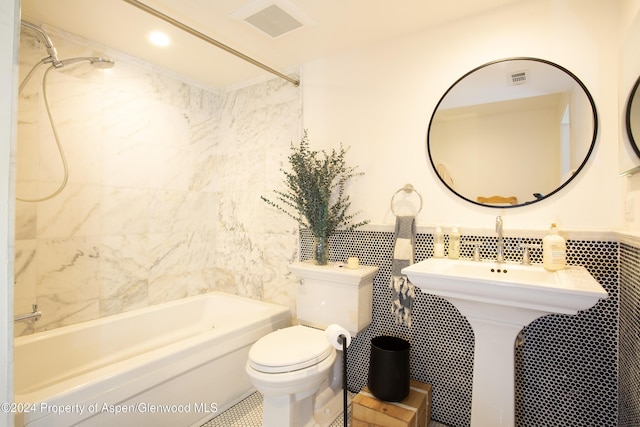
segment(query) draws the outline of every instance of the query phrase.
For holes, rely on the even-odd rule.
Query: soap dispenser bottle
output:
[[[461,238],[459,230],[457,227],[453,227],[449,236],[449,246],[448,257],[451,259],[459,259],[460,255],[460,244]]]
[[[444,257],[444,235],[442,230],[439,226],[435,228],[434,237],[434,249],[433,256],[436,258],[440,258]]]
[[[566,267],[566,242],[564,238],[559,235],[557,227],[555,223],[552,223],[549,232],[543,239],[543,264],[545,269],[551,271],[555,271],[563,269]]]

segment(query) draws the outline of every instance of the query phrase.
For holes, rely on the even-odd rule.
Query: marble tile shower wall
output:
[[[610,294],[608,299],[575,316],[551,315],[538,319],[524,329],[523,339],[514,351],[515,363],[516,426],[614,427],[618,425],[617,381],[618,359],[618,243],[609,241],[568,240],[568,262],[585,266]],[[380,266],[380,270],[374,281],[373,323],[353,340],[348,352],[348,387],[355,392],[366,386],[371,337],[388,334],[405,338],[411,343],[411,370],[413,378],[433,384],[433,419],[454,427],[467,427],[470,423],[474,338],[470,325],[453,306],[441,298],[419,293],[415,302],[412,328],[396,325],[390,311],[390,293],[389,286],[393,241],[393,232],[356,231],[333,236],[330,242],[330,256],[333,261],[342,261],[349,256],[358,256],[363,264]],[[417,237],[416,262],[433,255],[433,235],[419,233]],[[541,243],[541,239],[523,238],[507,238],[505,255],[508,260],[520,260],[519,243]],[[496,239],[470,235],[463,238],[485,240],[483,258],[491,257],[495,252]],[[312,237],[304,230],[301,234],[301,258],[311,258]],[[463,248],[462,257],[471,258],[471,249]],[[532,261],[541,262],[539,251],[534,251]],[[637,363],[631,363],[631,369],[637,371]]]
[[[275,290],[266,290],[282,272],[270,265],[286,266],[296,253],[297,231],[294,225],[271,220],[258,196],[272,186],[292,142],[300,136],[300,91],[279,78],[220,92],[204,89],[123,55],[91,46],[69,34],[50,32],[61,58],[80,56],[112,56],[117,66],[103,73],[84,63],[48,73],[47,88],[53,118],[69,163],[69,182],[64,191],[53,199],[37,203],[17,202],[15,256],[15,313],[28,312],[34,302],[44,314],[35,325],[41,331],[217,289],[262,299],[267,293],[276,302],[288,304],[288,294]],[[55,190],[62,179],[62,167],[42,100],[40,71],[25,88],[19,103],[17,197],[34,199]],[[20,71],[22,79],[31,66],[47,55],[30,32],[21,32]],[[15,335],[34,332],[32,324],[17,324]],[[265,244],[278,250],[264,251]]]

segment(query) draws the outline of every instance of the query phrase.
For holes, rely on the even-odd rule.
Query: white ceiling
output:
[[[312,60],[348,51],[381,42],[472,15],[476,15],[523,0],[178,0],[141,0],[147,5],[220,42],[281,72],[286,72],[296,66]],[[220,88],[255,78],[268,73],[238,58],[146,13],[122,0],[21,0],[22,18],[42,24],[45,29],[53,27],[72,33],[166,69],[209,87]],[[304,26],[274,38],[250,25],[241,18],[251,11],[255,11],[275,3],[283,9],[297,14]],[[152,46],[147,40],[147,35],[154,30],[161,30],[170,35],[171,44],[163,48]],[[67,56],[60,50],[58,54],[62,60]]]

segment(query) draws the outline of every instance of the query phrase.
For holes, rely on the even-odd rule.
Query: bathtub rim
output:
[[[201,367],[207,363],[251,345],[261,337],[274,330],[291,325],[291,313],[288,307],[218,291],[214,291],[147,307],[59,328],[64,330],[42,331],[43,335],[68,333],[89,327],[113,317],[130,318],[165,305],[169,306],[188,303],[191,299],[219,295],[268,306],[268,313],[263,314],[259,323],[254,318],[247,324],[238,329],[235,322],[232,327],[204,332],[168,345],[106,366],[35,391],[14,395],[14,402],[21,403],[77,404],[86,408],[90,405],[117,404],[127,399],[143,393],[157,385],[178,377],[181,373]],[[29,413],[24,415],[26,423],[41,423],[49,417],[50,413]],[[93,415],[85,414],[68,414],[76,423]],[[33,335],[20,338],[31,338],[20,341],[28,343],[33,340],[46,339],[47,336],[34,337]],[[210,346],[211,339],[224,341],[225,346]]]
[[[270,302],[255,299],[221,291],[212,291],[208,292],[168,301],[134,309],[123,312],[84,321],[76,323],[13,338],[13,342],[14,348],[17,341],[28,343],[41,339],[46,339],[41,335],[45,334],[53,336],[60,335],[82,329],[95,324],[114,321],[134,317],[140,314],[157,310],[159,306],[169,307],[186,304],[191,301],[205,297],[219,295],[225,297],[267,305],[280,308],[284,308],[290,311],[286,306]]]

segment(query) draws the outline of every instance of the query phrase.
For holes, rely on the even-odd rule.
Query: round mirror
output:
[[[451,86],[439,101],[430,120],[427,142],[429,159],[440,180],[459,197],[476,204],[491,207],[516,207],[540,201],[559,191],[580,172],[593,150],[597,134],[597,114],[593,99],[584,84],[573,74],[557,64],[536,58],[512,58],[492,62],[481,66],[464,75]]]
[[[632,147],[638,157],[640,157],[640,149],[639,145],[640,139],[640,103],[638,91],[638,87],[640,83],[640,78],[635,82],[627,102],[626,115],[626,123],[627,133]]]

